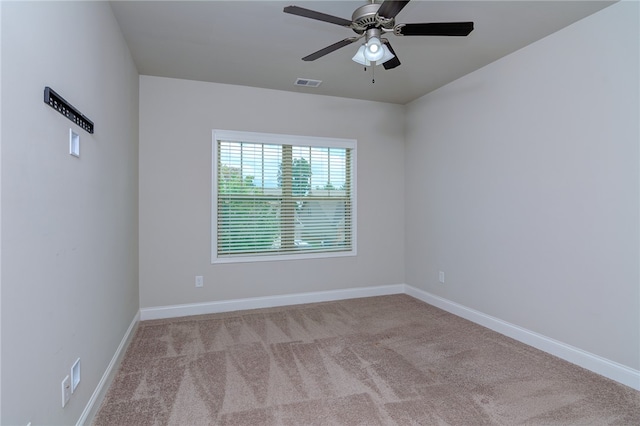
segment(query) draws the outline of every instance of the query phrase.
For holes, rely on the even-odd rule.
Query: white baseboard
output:
[[[404,284],[391,285],[294,294],[230,300],[202,303],[143,308],[139,312],[140,320],[148,320],[214,313],[321,302],[395,294],[405,294],[526,344],[637,390],[640,390],[640,371],[631,368],[518,326],[408,285]],[[90,407],[94,403],[110,372],[132,331],[137,319],[132,324],[108,369],[91,399],[78,425],[83,424]]]
[[[97,386],[89,400],[78,421],[75,426],[83,426],[96,412],[115,374],[116,369],[120,362],[132,337],[135,329],[140,320],[140,313],[138,312],[134,317],[131,323],[121,341]]]
[[[261,297],[209,302],[205,303],[187,304],[146,308],[140,308],[140,320],[146,320],[159,319],[224,312],[282,306],[321,302],[376,296],[405,293],[405,284],[390,285],[336,290]]]
[[[435,295],[408,285],[404,285],[406,294],[451,313],[514,339],[589,370],[640,391],[640,371],[628,367],[618,363],[531,331]]]

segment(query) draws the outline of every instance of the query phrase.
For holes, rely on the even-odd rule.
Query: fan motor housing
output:
[[[394,27],[394,19],[388,19],[378,16],[377,13],[381,5],[380,3],[370,3],[357,8],[352,15],[352,23],[353,29],[356,33],[361,34],[370,28],[379,27],[390,29]]]

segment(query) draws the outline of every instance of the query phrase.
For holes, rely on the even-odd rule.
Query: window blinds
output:
[[[346,146],[324,146],[312,144],[295,145],[289,140],[283,143],[248,141],[219,138],[215,142],[217,163],[215,179],[216,191],[216,258],[222,258],[286,254],[348,252],[353,250],[353,148]]]

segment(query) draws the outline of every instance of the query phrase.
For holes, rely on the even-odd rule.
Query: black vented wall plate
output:
[[[89,133],[94,134],[94,123],[75,108],[52,89],[47,86],[44,91],[44,102],[50,106]]]

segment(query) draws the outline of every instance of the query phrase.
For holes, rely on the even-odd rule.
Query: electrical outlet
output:
[[[195,279],[195,287],[203,287],[204,283],[204,281],[203,276],[196,276]]]
[[[71,396],[71,384],[70,377],[67,375],[64,379],[61,384],[62,396],[62,407],[65,407],[69,400]]]
[[[439,282],[443,284],[445,283],[445,273],[443,271],[439,271]]]

